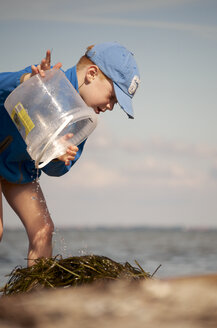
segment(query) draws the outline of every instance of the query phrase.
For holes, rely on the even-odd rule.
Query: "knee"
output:
[[[36,231],[33,237],[30,241],[33,245],[45,244],[49,244],[52,242],[52,238],[54,229],[54,225],[52,221],[48,221],[50,222],[47,222]]]
[[[41,237],[43,240],[50,241],[52,238],[54,230],[54,225],[52,221],[48,221],[50,222],[45,223],[44,227],[42,227],[42,228],[39,232],[40,235],[41,233]]]

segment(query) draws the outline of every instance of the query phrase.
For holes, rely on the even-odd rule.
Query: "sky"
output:
[[[140,71],[141,83],[133,99],[135,119],[130,121],[122,110],[116,105],[113,111],[100,114],[97,127],[88,139],[82,156],[69,173],[59,178],[48,177],[44,174],[39,178],[52,217],[56,226],[65,227],[123,226],[128,227],[137,225],[194,228],[217,227],[217,91],[217,0],[112,0],[108,2],[97,0],[42,0],[0,0],[0,34],[1,50],[0,71],[15,71],[40,62],[47,49],[52,49],[52,64],[61,61],[64,69],[73,66],[84,53],[87,46],[107,41],[117,41],[133,52]],[[21,223],[4,200],[4,221],[6,227],[20,227]]]

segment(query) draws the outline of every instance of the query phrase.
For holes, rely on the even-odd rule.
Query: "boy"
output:
[[[34,260],[40,257],[52,257],[52,235],[54,227],[41,189],[37,180],[37,172],[35,168],[34,162],[27,153],[25,144],[17,129],[3,106],[6,98],[19,84],[24,82],[36,74],[44,75],[44,71],[50,69],[50,51],[47,51],[46,58],[42,60],[40,65],[28,67],[21,71],[14,73],[0,73],[0,194],[2,191],[9,204],[19,217],[25,228],[29,239],[28,262],[29,266],[34,264]],[[89,47],[83,57],[81,57],[77,65],[65,71],[66,76],[78,92],[88,106],[92,108],[98,114],[107,110],[111,111],[116,103],[125,111],[129,118],[133,118],[132,100],[139,83],[139,74],[137,66],[133,56],[126,48],[115,42],[108,42]],[[86,140],[77,147],[73,146],[68,147],[66,154],[51,162],[42,169],[45,173],[51,176],[60,176],[68,172],[81,155]],[[0,241],[3,233],[2,201],[0,196]],[[61,68],[62,64],[58,63],[53,67]]]

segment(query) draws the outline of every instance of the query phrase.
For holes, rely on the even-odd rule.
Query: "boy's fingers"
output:
[[[76,153],[72,154],[67,154],[67,159],[72,160],[74,160],[76,156]]]
[[[43,70],[47,70],[50,69],[50,63],[47,62],[46,59],[43,59],[41,62],[41,67]]]
[[[31,67],[32,72],[32,76],[38,74],[39,72],[37,67],[33,65]]]
[[[47,49],[46,56],[43,60],[42,58],[41,64],[36,67],[37,66],[32,65],[31,67],[32,71],[31,75],[33,76],[37,74],[40,74],[41,77],[44,77],[45,75],[44,71],[48,69],[50,69],[51,57],[51,51]],[[59,69],[62,67],[62,63],[58,62],[60,63],[55,64],[54,67],[54,68]],[[71,135],[70,137],[67,138],[71,138]]]
[[[43,69],[48,66],[46,60],[47,59],[42,59],[41,64],[41,68]]]
[[[77,152],[79,150],[77,146],[71,145],[68,147],[68,151],[69,150]]]
[[[42,69],[40,65],[37,66],[40,76],[43,77],[45,76],[44,70]]]
[[[78,149],[77,151],[76,148],[73,146],[69,146],[67,149],[67,153],[77,153]]]
[[[50,65],[51,61],[51,51],[49,50],[47,50],[46,55],[46,59],[45,59],[47,64]]]
[[[63,140],[67,140],[73,137],[73,134],[71,133],[66,134],[63,138]]]
[[[59,62],[53,66],[53,68],[60,69],[62,67],[62,63]]]
[[[78,151],[68,149],[66,153],[68,154],[66,155],[76,156],[77,152]]]

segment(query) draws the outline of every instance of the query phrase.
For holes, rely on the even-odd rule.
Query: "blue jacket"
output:
[[[7,97],[20,83],[20,79],[23,74],[31,72],[31,67],[29,66],[23,70],[16,72],[12,72],[0,73],[0,176],[4,177],[7,181],[21,184],[30,182],[32,181],[41,174],[41,170],[35,170],[35,163],[29,155],[26,149],[27,147],[24,141],[15,125],[4,107],[4,103]],[[78,146],[79,149],[74,161],[71,161],[70,165],[66,166],[62,161],[51,162],[42,169],[47,175],[54,176],[61,176],[70,170],[70,169],[80,157],[86,140]],[[76,70],[76,65],[66,71],[65,74],[76,90],[78,91],[78,84]]]

